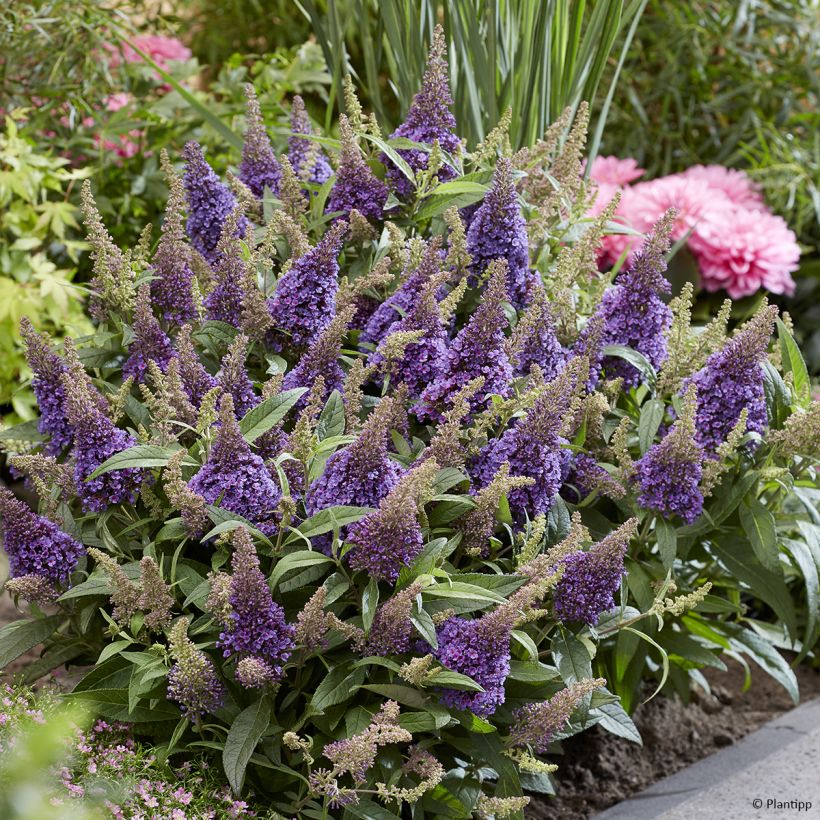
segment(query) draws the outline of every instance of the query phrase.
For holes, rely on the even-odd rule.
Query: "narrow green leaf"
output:
[[[755,496],[749,496],[742,501],[739,508],[739,516],[742,527],[750,542],[756,556],[765,567],[772,571],[778,571],[780,567],[779,554],[774,517]]]
[[[302,523],[298,528],[298,532],[306,538],[331,532],[359,520],[374,511],[373,508],[341,505],[322,509]]]
[[[655,534],[661,559],[664,569],[668,570],[672,568],[677,554],[677,532],[675,527],[663,518],[658,516],[655,522]]]
[[[246,767],[259,741],[270,724],[270,703],[267,697],[263,697],[239,714],[233,722],[226,739],[223,754],[223,767],[229,782],[235,794],[240,795],[244,783]]]
[[[366,668],[361,666],[350,671],[344,664],[333,669],[320,682],[315,691],[311,700],[311,707],[318,714],[333,706],[343,703],[352,697],[365,680],[366,674]]]
[[[114,454],[106,460],[92,473],[87,477],[87,481],[114,470],[129,468],[149,468],[166,466],[170,458],[182,448],[178,446],[172,447],[162,447],[157,445],[145,444],[132,447]],[[187,466],[199,466],[190,458],[185,458],[182,463]]]
[[[654,441],[655,437],[662,422],[665,412],[665,405],[662,401],[655,399],[651,399],[645,403],[641,409],[638,428],[640,450],[642,454],[646,453]]]
[[[281,421],[303,394],[307,392],[307,388],[297,388],[272,396],[247,412],[240,422],[240,428],[246,441],[252,442],[268,431]]]
[[[269,582],[272,588],[275,589],[279,581],[288,573],[298,569],[302,569],[328,563],[333,563],[333,559],[321,553],[307,550],[287,554],[278,561],[270,577]]]
[[[811,382],[806,365],[799,348],[785,324],[778,317],[777,322],[777,330],[780,343],[783,365],[786,371],[792,374],[795,393],[799,404],[804,408],[808,407],[811,401]]]
[[[60,622],[60,615],[56,615],[45,618],[32,620],[19,620],[11,623],[0,629],[0,669],[5,669],[10,663],[48,638],[54,633]]]

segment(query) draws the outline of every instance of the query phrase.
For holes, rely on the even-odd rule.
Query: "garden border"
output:
[[[820,732],[820,697],[799,706],[769,722],[740,740],[734,745],[702,759],[671,776],[664,778],[638,794],[595,815],[595,820],[655,820],[721,784],[732,790],[729,781],[762,761],[772,757],[789,746]],[[812,795],[786,794],[789,783],[775,784],[768,782],[760,787],[760,794],[737,795],[734,805],[743,813],[736,816],[750,818],[758,814],[751,809],[751,801],[757,797],[765,800],[770,798],[799,800],[810,799]],[[761,816],[776,816],[763,806]],[[729,820],[730,816],[721,812],[722,817]],[[794,771],[800,771],[802,767],[797,766]]]

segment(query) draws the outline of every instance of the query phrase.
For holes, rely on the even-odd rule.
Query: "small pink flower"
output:
[[[185,61],[191,58],[192,53],[181,41],[175,38],[158,35],[144,35],[133,38],[134,45],[142,51],[146,53],[162,68],[167,71],[169,61]],[[137,63],[142,62],[143,58],[127,44],[120,49],[109,44],[108,48],[110,53],[109,63],[110,67],[118,67],[124,61],[128,63]]]
[[[722,210],[700,227],[690,240],[690,245],[698,262],[704,287],[709,291],[725,290],[735,299],[754,294],[762,288],[778,294],[794,294],[795,284],[791,275],[798,267],[800,252],[796,237],[782,218],[762,210],[755,210],[734,206]]]
[[[620,159],[614,156],[597,156],[593,162],[590,172],[590,177],[597,182],[618,187],[627,185],[639,178],[645,173],[645,169],[639,168],[637,161],[633,158]]]
[[[698,179],[704,181],[712,188],[725,194],[734,204],[750,208],[763,208],[763,199],[758,185],[750,179],[744,171],[728,168],[718,165],[696,165],[686,170],[682,175],[692,179]]]
[[[105,101],[105,108],[109,111],[115,112],[125,107],[131,103],[133,99],[131,95],[125,92],[118,92],[111,95],[109,95]]]

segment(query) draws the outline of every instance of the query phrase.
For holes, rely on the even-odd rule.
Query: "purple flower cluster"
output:
[[[286,621],[285,612],[280,605],[273,601],[267,581],[260,568],[259,560],[249,533],[245,528],[234,530],[234,541],[235,551],[232,560],[232,576],[230,584],[230,614],[228,627],[220,634],[218,644],[225,657],[239,656],[243,658],[250,656],[262,662],[269,677],[267,682],[276,682],[282,677],[282,669],[294,647],[295,628]],[[258,684],[258,678],[252,681],[248,675],[245,683]]]
[[[207,372],[201,363],[194,347],[191,335],[191,328],[187,324],[180,329],[176,339],[180,374],[185,392],[195,408],[199,408],[203,397],[210,390],[218,386],[217,380]]]
[[[304,347],[313,343],[330,323],[334,314],[339,272],[338,257],[347,228],[347,223],[338,220],[311,251],[300,257],[280,279],[273,297],[269,303],[270,314],[277,329],[290,334],[290,341],[293,347]]]
[[[593,625],[597,623],[601,614],[615,607],[614,594],[620,588],[621,578],[625,575],[624,559],[629,542],[635,531],[637,519],[631,519],[587,551],[576,551],[562,559],[563,572],[554,593],[553,599],[556,617],[563,622],[572,621]]]
[[[43,516],[35,514],[26,504],[14,497],[9,490],[0,487],[0,518],[3,524],[4,547],[9,559],[9,567],[11,578],[34,574],[56,583],[65,583],[76,567],[78,561],[85,553],[85,548],[51,521]]]
[[[450,109],[453,103],[448,81],[448,67],[445,54],[446,48],[443,32],[438,26],[434,34],[420,91],[415,95],[404,121],[392,134],[390,138],[402,138],[432,146],[437,141],[443,150],[453,155],[459,154],[461,147],[460,140],[455,133],[456,121]],[[389,159],[383,158],[387,167],[387,174],[399,196],[406,197],[413,191],[413,184]],[[414,172],[426,169],[430,151],[422,148],[411,148],[397,151]],[[442,183],[456,175],[451,167],[445,163],[438,171],[438,176]]]
[[[418,301],[427,282],[441,270],[441,256],[440,241],[432,240],[427,243],[418,266],[410,272],[405,271],[404,280],[394,293],[378,306],[370,317],[360,336],[360,342],[378,346],[400,320],[412,311]]]
[[[340,115],[340,128],[342,147],[335,180],[328,199],[326,209],[328,213],[340,212],[348,216],[352,209],[356,209],[366,218],[381,220],[388,193],[387,186],[373,174],[358,147],[346,116]]]
[[[504,683],[510,671],[510,628],[505,628],[492,615],[470,620],[455,616],[448,619],[437,629],[438,648],[433,652],[443,666],[470,677],[483,687],[484,692],[447,689],[441,690],[441,700],[447,707],[471,711],[481,717],[492,715],[505,699]]]
[[[599,465],[595,457],[587,453],[580,452],[574,455],[567,463],[567,474],[564,479],[564,485],[561,490],[562,497],[574,504],[579,503],[591,493],[603,482],[610,479],[610,475],[603,467]],[[568,456],[570,451],[564,451]]]
[[[169,363],[176,354],[169,338],[160,326],[152,311],[149,284],[140,287],[135,307],[133,331],[134,338],[128,349],[130,355],[123,365],[122,372],[125,377],[133,377],[136,383],[143,382],[147,371],[149,362],[154,361],[164,373]]]
[[[531,301],[533,288],[538,284],[537,276],[529,267],[529,248],[526,224],[518,202],[513,178],[511,161],[507,158],[500,158],[497,163],[491,189],[472,219],[467,234],[467,249],[472,258],[470,269],[475,281],[484,274],[491,260],[504,259],[507,263],[507,292],[511,302],[518,310]]]
[[[246,87],[247,102],[246,117],[247,125],[245,133],[239,175],[240,180],[260,199],[263,195],[266,187],[275,195],[277,195],[281,173],[281,167],[276,157],[267,133],[253,86],[249,84]]]
[[[334,453],[328,460],[324,471],[309,487],[306,496],[307,514],[312,515],[325,508],[337,505],[377,506],[383,497],[387,495],[401,477],[402,469],[398,463],[389,458],[387,447],[388,434],[395,410],[394,400],[390,398],[383,400],[369,417],[356,441]]]
[[[763,382],[764,376],[762,367],[777,310],[776,306],[770,306],[759,313],[720,350],[711,355],[702,369],[693,375],[683,390],[692,382],[698,390],[698,406],[696,420],[698,440],[708,452],[714,451],[726,438],[737,422],[743,410],[747,410],[747,430],[761,432],[766,428],[767,422]]]
[[[253,383],[249,377],[245,365],[245,360],[247,353],[248,339],[241,333],[235,339],[228,353],[223,357],[220,370],[216,379],[223,391],[232,397],[236,416],[241,419],[248,411],[260,403],[260,399],[255,392]]]
[[[26,346],[26,358],[34,375],[32,386],[40,411],[38,430],[42,434],[50,437],[44,449],[47,454],[56,456],[72,443],[73,429],[66,414],[66,400],[62,378],[67,369],[65,363],[53,350],[45,337],[37,333],[27,316],[20,321],[20,330]]]
[[[323,151],[319,148],[318,144],[304,137],[312,135],[313,131],[302,97],[297,95],[293,98],[290,118],[291,134],[288,140],[288,159],[296,175],[316,185],[321,185],[332,176],[333,171]],[[306,161],[313,163],[307,170],[302,168]]]
[[[396,383],[405,383],[411,397],[418,397],[426,386],[432,383],[439,375],[447,355],[448,345],[448,338],[441,321],[436,295],[440,286],[435,278],[428,282],[418,300],[405,317],[391,327],[391,332],[405,332],[422,331],[423,335],[418,340],[407,345],[400,359],[391,362],[390,379]],[[388,335],[381,345],[368,359],[369,364],[380,364],[383,360],[382,352]]]
[[[699,487],[702,477],[702,458],[697,456],[693,458],[681,458],[664,445],[669,438],[651,447],[636,465],[640,490],[637,500],[641,506],[657,511],[665,517],[677,515],[687,524],[694,522],[702,511],[704,499]]]
[[[100,409],[91,392],[92,387],[71,381],[69,374],[64,374],[62,382],[68,398],[69,418],[74,428],[72,455],[74,462],[74,480],[77,492],[85,510],[98,512],[106,509],[109,505],[135,501],[140,488],[147,475],[144,470],[137,468],[113,470],[92,479],[88,478],[103,462],[113,455],[136,445],[136,439],[127,432],[116,427]]]
[[[598,312],[603,321],[603,345],[624,345],[640,352],[657,370],[667,358],[666,332],[671,324],[672,312],[658,294],[670,292],[670,285],[664,274],[666,267],[665,254],[669,247],[671,227],[674,221],[675,212],[671,211],[654,226],[652,233],[635,259],[630,270],[619,277],[616,285],[605,292]],[[603,365],[610,378],[622,377],[626,388],[637,386],[641,379],[641,373],[635,366],[618,357],[604,357]]]
[[[441,419],[441,410],[450,407],[457,392],[474,378],[484,377],[484,385],[481,393],[470,400],[472,411],[483,409],[489,405],[491,394],[508,395],[513,375],[512,368],[506,351],[504,330],[508,322],[503,307],[506,296],[506,263],[494,262],[495,270],[492,275],[483,300],[470,318],[468,323],[458,334],[450,346],[438,377],[422,391],[419,402],[414,406],[414,412],[419,419]]]
[[[567,352],[563,347],[557,337],[553,317],[543,287],[537,286],[533,292],[533,301],[529,309],[536,311],[534,324],[530,327],[521,347],[515,355],[515,376],[528,376],[534,364],[539,367],[545,379],[552,379],[557,375],[567,358]]]
[[[246,298],[245,285],[248,279],[248,267],[242,255],[242,251],[237,238],[227,235],[231,225],[235,223],[236,214],[231,213],[226,220],[227,230],[220,239],[218,246],[217,260],[214,264],[215,274],[215,284],[204,300],[204,304],[208,319],[227,323],[237,328],[241,327]]]
[[[190,720],[194,721],[206,714],[213,713],[222,706],[226,693],[225,685],[218,677],[214,663],[201,652],[199,662],[195,667],[196,674],[192,674],[189,668],[178,662],[171,667],[167,679],[168,683],[167,690],[168,697],[178,703],[183,714]]]
[[[220,425],[206,462],[188,483],[189,488],[201,496],[210,504],[218,504],[222,508],[241,515],[267,534],[275,532],[274,512],[281,495],[279,488],[271,478],[261,457],[251,451],[240,430],[234,414],[233,399],[228,395],[223,395],[220,407]]]
[[[184,182],[188,203],[187,232],[195,249],[204,256],[207,261],[212,264],[219,260],[218,245],[226,221],[237,205],[234,195],[221,181],[207,162],[198,143],[191,141],[186,144],[183,154],[186,164]],[[243,216],[238,224],[238,236],[244,236],[248,228],[247,219]]]

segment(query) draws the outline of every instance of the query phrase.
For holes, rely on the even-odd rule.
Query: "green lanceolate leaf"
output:
[[[624,345],[608,345],[603,348],[602,353],[605,356],[611,356],[623,359],[640,371],[646,379],[650,386],[655,384],[657,377],[655,369],[645,356],[632,348]]]
[[[60,622],[60,616],[55,615],[50,617],[32,620],[19,620],[7,625],[0,630],[0,669],[7,667],[10,663],[48,638],[54,633]]]
[[[325,564],[334,564],[334,559],[321,553],[308,550],[303,550],[296,552],[287,554],[279,560],[274,568],[269,580],[271,587],[275,589],[280,580],[285,577],[288,573],[309,567],[313,567]]]
[[[315,691],[311,700],[311,707],[315,713],[321,713],[330,707],[343,703],[349,699],[364,682],[366,675],[366,667],[360,667],[350,670],[346,664],[337,667],[321,680]]]
[[[739,516],[742,527],[759,561],[769,570],[778,571],[780,566],[774,517],[757,498],[751,496],[744,499],[739,506]]]
[[[228,780],[235,794],[241,794],[247,765],[258,743],[270,724],[271,707],[267,697],[263,697],[239,714],[232,723],[226,739],[223,754],[223,767]]]
[[[330,395],[321,413],[317,424],[316,433],[320,441],[325,439],[332,438],[343,435],[345,428],[345,417],[343,400],[338,390],[334,390]]]
[[[672,568],[676,557],[677,547],[677,532],[675,527],[663,518],[657,517],[655,524],[655,533],[659,552],[664,569],[668,570]]]
[[[638,427],[639,441],[641,454],[645,454],[652,444],[665,414],[665,405],[662,401],[655,399],[651,399],[644,404],[641,410]]]
[[[793,337],[786,326],[781,320],[777,318],[777,330],[780,343],[783,366],[786,372],[792,374],[795,394],[801,407],[807,407],[811,401],[811,382],[805,362],[799,349]]]
[[[135,446],[114,454],[101,464],[86,480],[91,480],[103,474],[116,470],[130,468],[149,468],[166,466],[170,458],[182,448],[178,446],[172,447],[163,447],[156,445],[147,444]],[[199,466],[190,458],[185,458],[182,463],[186,466]]]
[[[372,512],[374,508],[338,505],[321,510],[302,523],[298,528],[298,532],[305,538],[328,533],[355,522]],[[289,541],[294,540],[289,537]]]
[[[240,422],[240,428],[246,441],[251,443],[279,423],[307,390],[307,388],[297,388],[272,396],[247,412]]]

